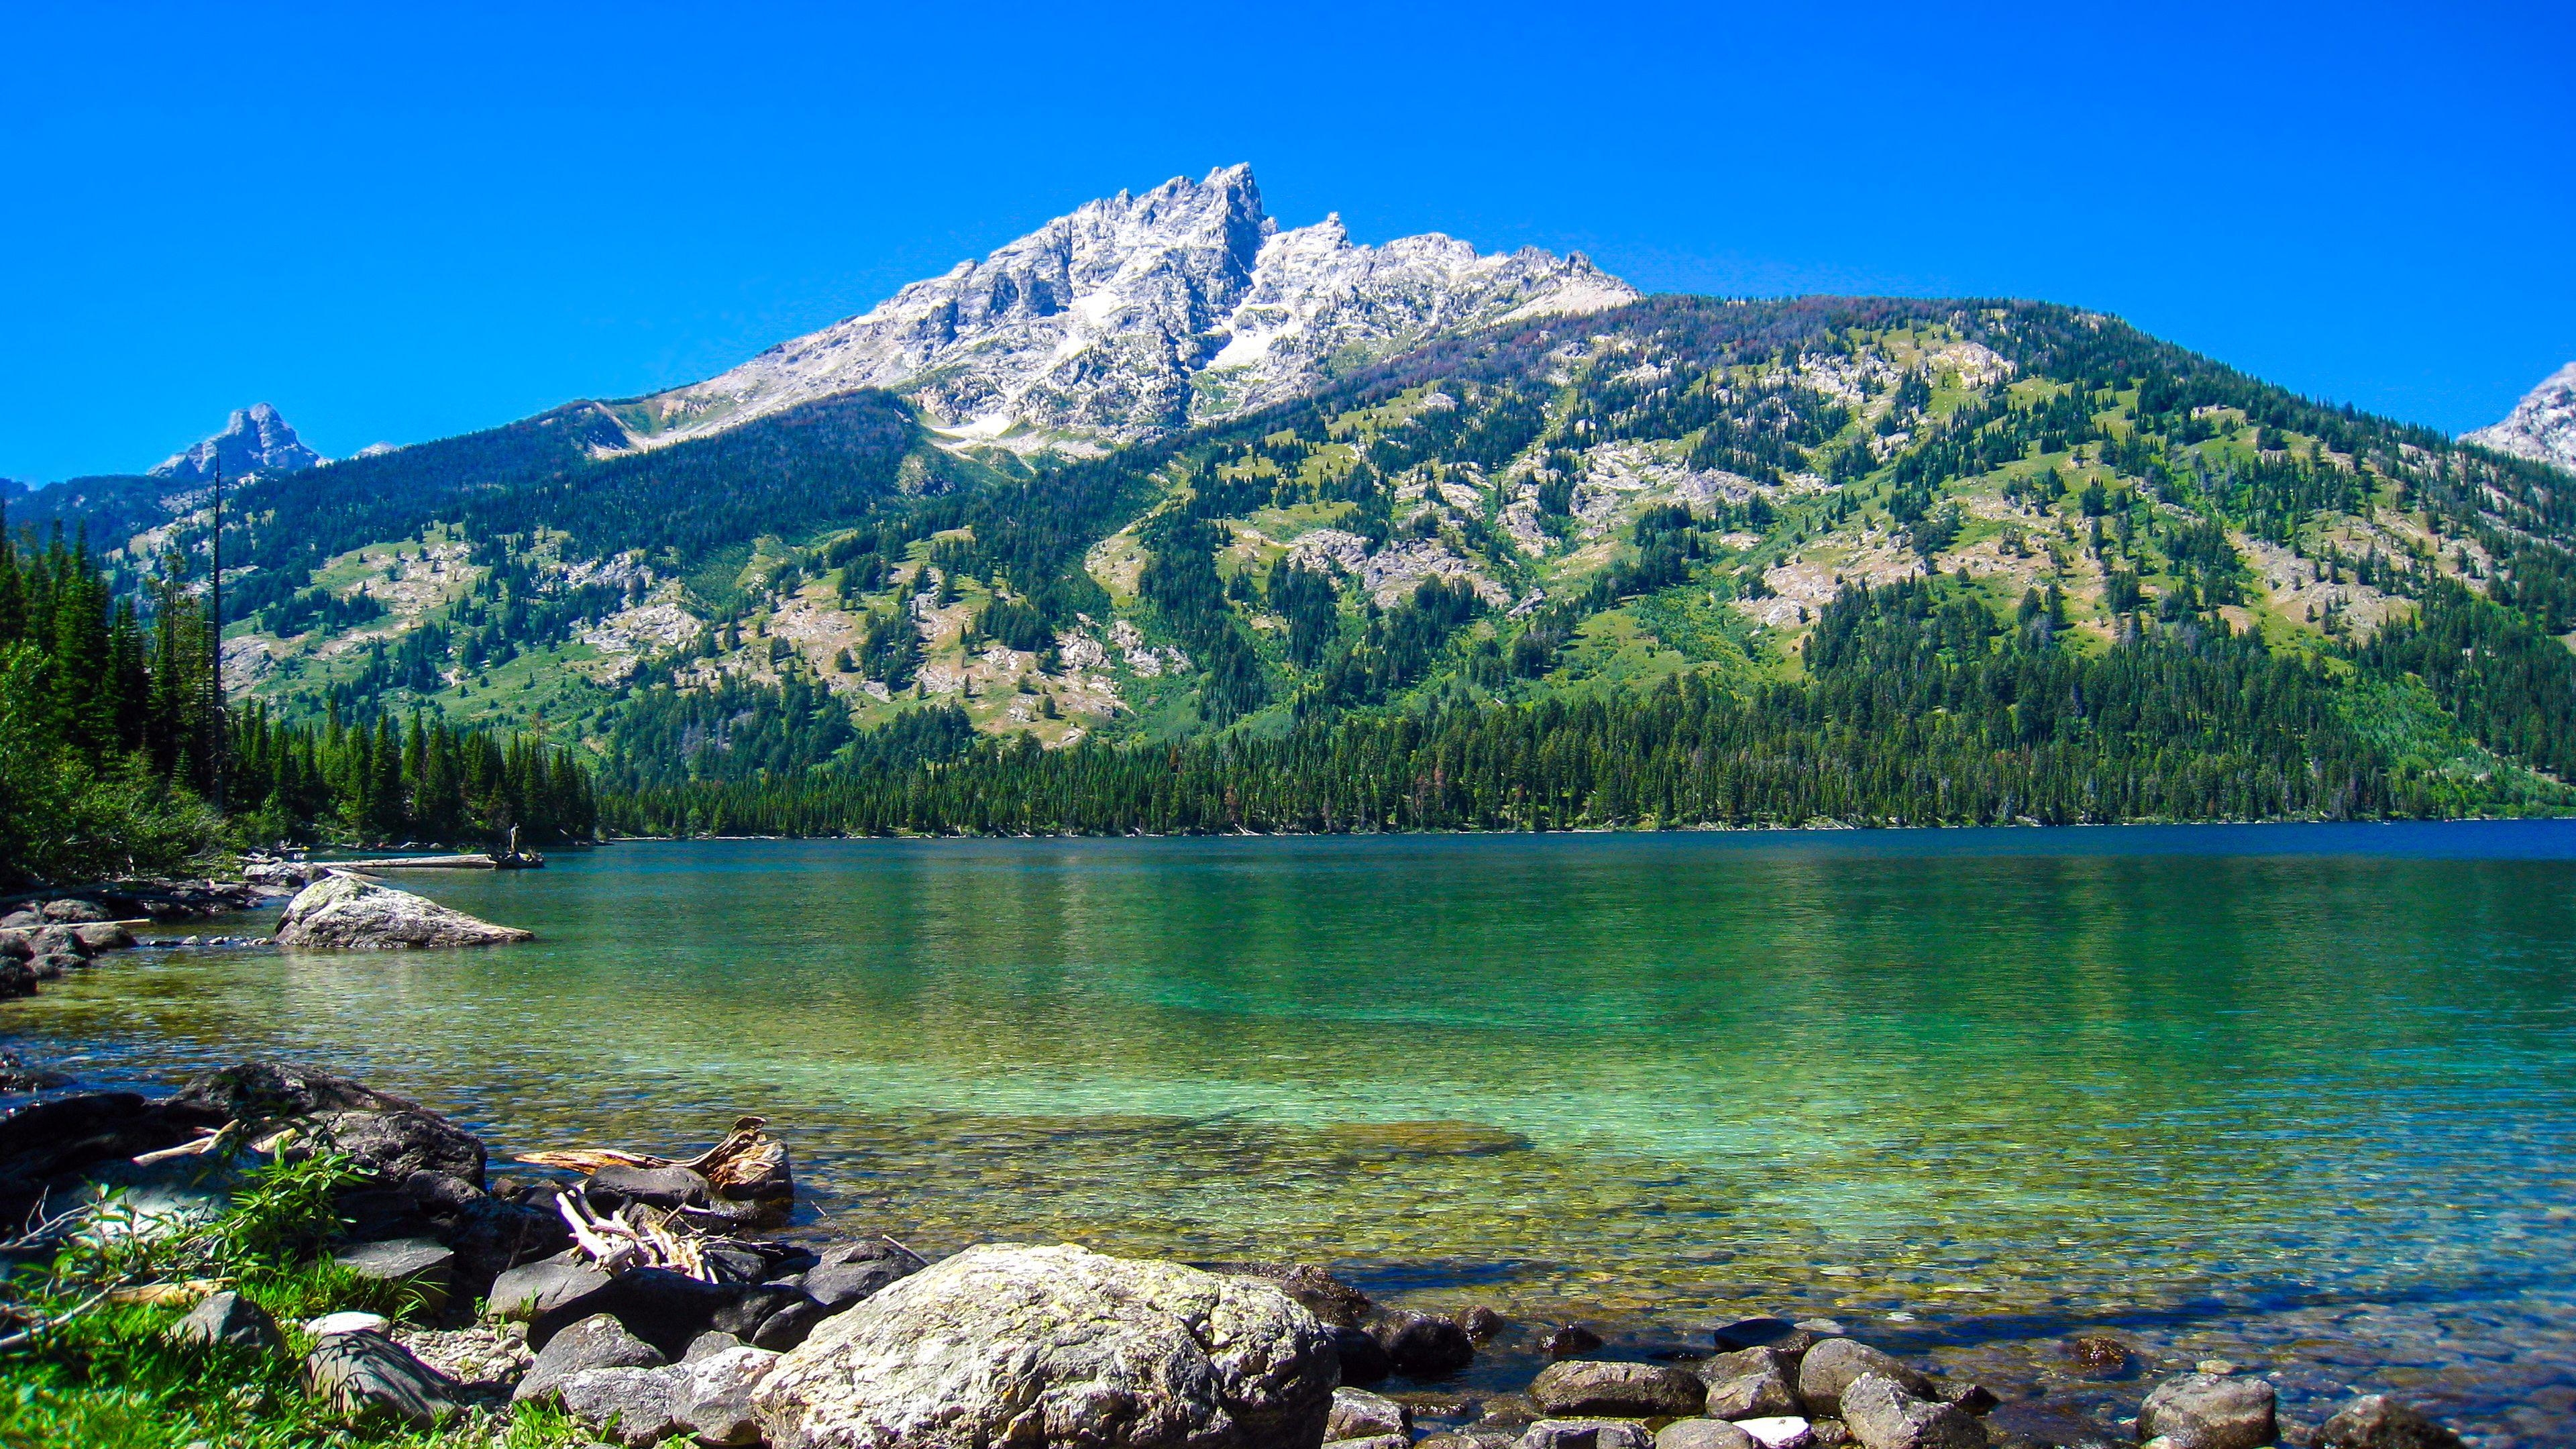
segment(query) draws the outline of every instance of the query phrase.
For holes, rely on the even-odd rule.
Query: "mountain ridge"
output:
[[[304,444],[273,404],[258,402],[246,409],[233,409],[224,428],[148,470],[148,476],[183,484],[199,484],[212,481],[218,462],[227,481],[238,481],[256,475],[271,475],[301,471],[330,461]]]

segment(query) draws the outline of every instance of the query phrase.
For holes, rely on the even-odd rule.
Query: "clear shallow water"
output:
[[[2145,1385],[2073,1381],[2053,1345],[2069,1331],[2109,1330],[2170,1368],[2215,1355],[2278,1376],[2291,1409],[2314,1420],[2354,1386],[2430,1397],[2498,1442],[2576,1442],[2576,824],[1081,842],[721,842],[612,846],[521,875],[407,873],[401,884],[541,936],[524,947],[394,957],[135,952],[6,1012],[1,1029],[99,1079],[274,1052],[336,1066],[436,1103],[511,1149],[582,1142],[693,1150],[746,1110],[782,1124],[824,1220],[933,1247],[1032,1236],[1198,1260],[1286,1256],[1334,1263],[1380,1296],[1430,1307],[1486,1301],[1525,1321],[1587,1319],[1641,1350],[1756,1311],[1833,1316],[1868,1337],[2022,1389],[2129,1412]],[[1526,1369],[1506,1352],[1483,1375],[1498,1387]]]

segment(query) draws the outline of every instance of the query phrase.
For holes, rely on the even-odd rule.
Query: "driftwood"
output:
[[[630,1204],[616,1214],[602,1216],[593,1211],[580,1193],[563,1193],[556,1198],[558,1210],[572,1230],[578,1248],[599,1267],[612,1275],[637,1268],[664,1268],[704,1281],[715,1281],[715,1273],[706,1261],[696,1232],[674,1233],[669,1228],[670,1217],[638,1204]]]
[[[794,1195],[785,1146],[765,1133],[766,1118],[747,1115],[739,1118],[725,1137],[707,1151],[686,1160],[609,1148],[577,1148],[517,1154],[516,1162],[592,1174],[608,1166],[643,1168],[683,1167],[700,1173],[719,1197],[766,1203],[783,1202]]]

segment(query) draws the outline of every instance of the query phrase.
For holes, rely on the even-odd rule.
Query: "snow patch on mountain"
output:
[[[1340,370],[1410,349],[1439,334],[1523,317],[1596,311],[1635,300],[1640,294],[1577,254],[1562,259],[1536,249],[1484,257],[1467,243],[1433,233],[1372,246],[1353,245],[1338,217],[1284,232],[1265,212],[1249,166],[1239,165],[1094,202],[943,276],[909,285],[874,310],[773,348],[721,376],[622,406],[620,414],[646,447],[704,435],[858,387],[902,391],[955,440],[1035,447],[1082,439],[1129,440],[1266,405],[1310,390]]]
[[[2503,421],[2465,435],[2464,440],[2576,472],[2576,362],[2570,362],[2524,396]]]
[[[264,402],[231,412],[225,428],[152,468],[149,475],[189,483],[211,482],[218,462],[227,481],[298,471],[329,461],[302,443],[295,432],[272,405]]]

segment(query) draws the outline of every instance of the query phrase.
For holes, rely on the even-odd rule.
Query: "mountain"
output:
[[[219,460],[226,481],[237,481],[255,474],[274,475],[304,470],[328,461],[301,442],[296,433],[272,405],[264,402],[231,413],[225,428],[151,469],[150,476],[188,484],[209,483]]]
[[[1597,311],[1637,299],[1636,291],[1577,254],[1561,259],[1535,249],[1481,257],[1469,244],[1436,234],[1355,246],[1338,218],[1286,231],[1265,213],[1250,167],[1240,165],[1089,204],[942,277],[911,284],[870,312],[774,347],[722,376],[617,407],[644,445],[696,437],[852,388],[886,388],[910,397],[933,425],[968,440],[1137,440],[1299,396],[1336,374],[1448,333],[1532,315]]]
[[[738,374],[739,390],[668,410],[586,400],[498,428],[245,483],[226,529],[227,681],[282,720],[423,718],[547,735],[598,770],[608,820],[635,830],[1351,828],[1836,820],[2045,820],[2457,813],[2576,806],[2576,490],[2544,463],[2290,393],[2093,311],[2005,299],[1628,297],[1578,258],[1484,257],[1443,238],[1353,247],[1336,223],[1277,230],[1240,169],[1104,202]],[[10,517],[92,544],[140,603],[169,552],[204,561],[203,491],[149,478],[94,478],[43,490]]]
[[[2504,421],[2465,435],[2464,440],[2576,472],[2576,362],[2571,362],[2525,395]]]

